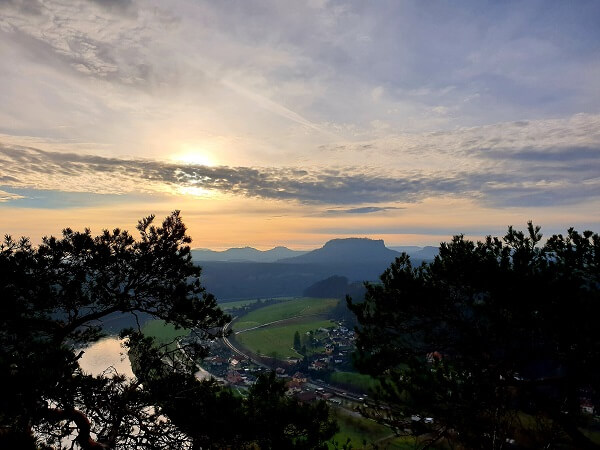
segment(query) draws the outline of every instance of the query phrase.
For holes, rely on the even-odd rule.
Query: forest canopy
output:
[[[358,318],[356,363],[361,371],[379,378],[382,388],[375,394],[381,408],[365,410],[367,414],[391,426],[400,434],[408,432],[426,437],[423,446],[445,441],[471,448],[489,449],[516,446],[523,448],[598,448],[598,440],[591,437],[598,424],[590,412],[600,404],[600,373],[597,369],[600,356],[600,236],[590,231],[578,232],[570,228],[566,235],[553,235],[543,244],[541,230],[530,223],[526,232],[509,228],[504,238],[490,237],[481,242],[473,242],[460,235],[441,245],[435,261],[414,267],[406,254],[398,258],[381,277],[381,283],[368,285],[364,301],[347,299],[349,306]]]

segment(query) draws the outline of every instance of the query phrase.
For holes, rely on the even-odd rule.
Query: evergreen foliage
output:
[[[590,402],[598,407],[600,388],[600,373],[597,369],[600,352],[600,236],[589,231],[579,233],[571,228],[566,235],[553,235],[542,246],[540,228],[529,223],[527,232],[516,231],[511,226],[503,239],[488,237],[484,242],[473,242],[460,235],[441,245],[439,254],[433,262],[414,267],[405,253],[381,276],[381,284],[368,285],[364,302],[357,303],[348,298],[348,305],[358,318],[356,363],[362,372],[378,377],[383,385],[375,394],[382,407],[364,412],[391,426],[400,434],[409,429],[424,436],[423,446],[444,439],[471,448],[503,448],[511,443],[524,448],[598,448],[585,431],[593,419],[582,411],[581,402]]]
[[[276,448],[283,441],[288,448],[318,448],[335,433],[335,423],[330,420],[326,405],[302,406],[284,396],[281,384],[273,378],[261,378],[244,402],[213,382],[199,383],[194,376],[195,367],[179,355],[183,349],[191,357],[204,357],[208,352],[201,342],[221,335],[223,326],[231,319],[217,307],[216,299],[200,285],[200,268],[192,264],[185,226],[177,210],[166,218],[160,226],[153,225],[153,215],[138,223],[139,240],[119,228],[93,237],[90,231],[76,232],[68,228],[63,231],[62,238],[48,237],[36,248],[25,238],[16,241],[7,235],[0,247],[0,448],[60,448],[66,441],[81,449],[123,448],[184,449],[233,447],[238,448]],[[137,314],[144,313],[180,328],[192,329],[198,339],[184,345],[159,345],[136,330],[124,330],[121,335],[127,341],[134,360],[134,380],[113,372],[110,377],[82,373],[78,363],[83,352],[74,353],[102,336],[101,320],[114,312]]]
[[[293,348],[297,351],[299,351],[302,347],[299,331],[295,331],[294,336],[293,344]]]

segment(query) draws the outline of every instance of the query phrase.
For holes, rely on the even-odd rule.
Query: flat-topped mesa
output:
[[[400,255],[398,252],[388,249],[385,245],[383,240],[377,240],[366,238],[348,238],[344,239],[334,239],[329,241],[322,247],[297,257],[280,260],[280,262],[293,263],[309,263],[324,264],[334,262],[340,264],[354,264],[371,261],[380,261],[391,262],[396,257]]]
[[[377,240],[368,238],[337,238],[327,241],[322,248],[339,248],[343,247],[366,248],[381,248],[386,249],[384,242],[381,238]]]

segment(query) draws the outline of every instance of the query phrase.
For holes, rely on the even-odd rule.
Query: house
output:
[[[292,380],[291,380],[286,383],[286,387],[289,392],[293,393],[297,393],[301,392],[302,388],[302,383]]]
[[[227,374],[226,379],[229,383],[234,384],[240,384],[244,382],[244,381],[240,373],[235,370],[230,370]]]
[[[299,401],[303,403],[309,403],[314,401],[318,398],[317,397],[316,393],[311,391],[304,391],[306,392],[301,392],[296,394],[295,396],[298,400]]]
[[[427,361],[431,364],[432,364],[436,361],[440,361],[443,359],[443,355],[437,351],[433,351],[435,352],[428,353],[427,356]]]
[[[293,381],[295,381],[299,383],[306,383],[307,381],[307,376],[303,374],[300,372],[296,372],[292,377]]]
[[[227,363],[228,362],[227,359],[224,358],[219,356],[216,356],[208,360],[212,366],[221,366]]]
[[[585,399],[581,401],[580,406],[582,412],[588,414],[594,414],[595,408],[591,401]]]
[[[310,366],[311,369],[316,370],[325,370],[327,367],[328,366],[326,362],[320,361],[313,361]]]
[[[317,392],[317,396],[325,400],[328,400],[332,398],[333,396],[333,394],[328,392]]]

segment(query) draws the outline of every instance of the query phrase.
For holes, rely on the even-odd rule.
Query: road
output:
[[[236,354],[240,356],[248,359],[259,366],[265,368],[270,368],[270,367],[256,360],[249,355],[234,347],[226,336],[227,332],[231,325],[238,317],[234,317],[230,322],[223,326],[222,333],[223,331],[223,337],[222,339],[225,345]]]
[[[299,315],[266,323],[256,326],[244,329],[244,330],[237,331],[233,334],[238,334],[257,329],[263,328],[274,324],[287,322],[288,321],[292,321],[299,318],[304,318],[314,316],[319,316],[319,314],[310,314],[306,315]],[[236,319],[234,318],[230,324]]]

